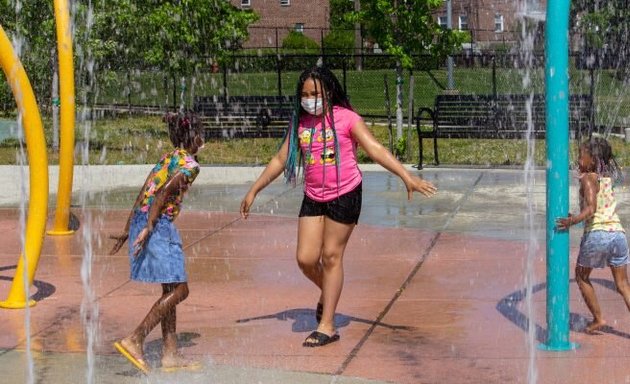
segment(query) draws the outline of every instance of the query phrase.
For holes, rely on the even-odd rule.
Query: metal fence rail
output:
[[[182,79],[169,79],[164,73],[148,68],[137,68],[124,73],[107,73],[95,74],[98,87],[97,107],[106,115],[117,113],[157,113],[179,107],[192,107],[195,96],[280,96],[295,95],[297,79],[301,71],[310,66],[322,63],[330,67],[338,77],[356,110],[366,118],[384,121],[396,111],[396,85],[395,58],[385,54],[341,55],[301,54],[280,54],[263,55],[233,55],[227,60],[199,70],[193,75]],[[517,54],[481,52],[454,56],[454,90],[447,90],[447,75],[446,60],[427,56],[415,56],[415,68],[404,71],[402,82],[403,96],[402,108],[405,120],[409,122],[410,112],[423,107],[432,107],[437,95],[445,93],[484,95],[544,93],[544,54],[535,53],[531,64],[525,67],[524,58]],[[588,67],[599,64],[580,54],[570,56],[570,93],[575,94],[587,94],[593,97],[596,113],[596,126],[601,130],[622,132],[624,127],[630,127],[630,96],[627,90],[628,79],[621,78],[615,69]],[[523,79],[526,72],[529,80],[526,87]],[[6,110],[14,107],[9,104],[0,107]],[[362,70],[355,69],[358,63]]]

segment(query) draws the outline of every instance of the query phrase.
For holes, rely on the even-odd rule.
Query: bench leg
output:
[[[419,156],[417,168],[419,170],[423,169],[423,142],[422,137],[420,134],[418,138],[419,142]]]
[[[433,138],[434,154],[435,161],[435,165],[439,165],[438,150],[437,140],[437,136],[436,134]]]

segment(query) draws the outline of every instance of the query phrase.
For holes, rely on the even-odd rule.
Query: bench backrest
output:
[[[435,101],[435,117],[437,126],[441,129],[445,130],[456,127],[463,133],[472,133],[476,131],[482,132],[487,129],[494,126],[494,113],[492,105],[492,97],[487,95],[438,95]]]
[[[436,134],[442,137],[485,137],[492,138],[523,137],[528,128],[531,120],[533,134],[537,137],[544,137],[546,129],[546,104],[545,95],[539,94],[528,95],[524,94],[503,94],[499,95],[438,95],[435,101],[434,114]],[[570,95],[570,110],[569,119],[570,129],[580,132],[584,132],[590,129],[593,116],[593,102],[590,95]]]
[[[230,96],[226,98],[221,96],[199,96],[194,99],[193,110],[198,113],[205,128],[206,138],[219,137],[223,138],[236,137],[282,137],[295,107],[295,96]]]
[[[223,116],[255,116],[259,114],[261,110],[265,110],[272,119],[288,119],[294,107],[294,102],[295,98],[290,96],[230,96],[226,98],[218,96],[197,96],[194,101],[194,110],[201,115],[210,116],[222,115]]]

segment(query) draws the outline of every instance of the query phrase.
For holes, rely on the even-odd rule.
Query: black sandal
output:
[[[303,343],[303,347],[318,347],[326,345],[334,342],[340,339],[339,333],[335,333],[334,335],[330,336],[318,331],[314,331],[307,337]],[[313,339],[313,341],[309,341],[309,339]]]
[[[320,301],[319,303],[318,301],[315,313],[316,320],[318,324],[320,323],[322,318],[323,312],[323,305]]]

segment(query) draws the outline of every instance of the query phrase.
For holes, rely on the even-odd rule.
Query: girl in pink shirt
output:
[[[258,193],[284,172],[287,181],[295,182],[299,168],[304,170],[304,197],[300,211],[298,225],[297,262],[302,271],[321,291],[316,310],[318,328],[307,337],[303,344],[306,347],[318,347],[340,340],[334,322],[334,315],[343,287],[343,254],[351,234],[358,221],[361,209],[362,193],[362,177],[357,160],[357,145],[361,146],[372,159],[403,180],[410,200],[414,191],[431,197],[436,191],[434,185],[408,173],[397,159],[375,139],[359,115],[354,112],[340,83],[331,71],[323,67],[313,67],[303,72],[299,77],[296,94],[300,104],[296,109],[281,148],[251,187],[241,203],[240,211],[243,218],[247,218],[252,204]]]

